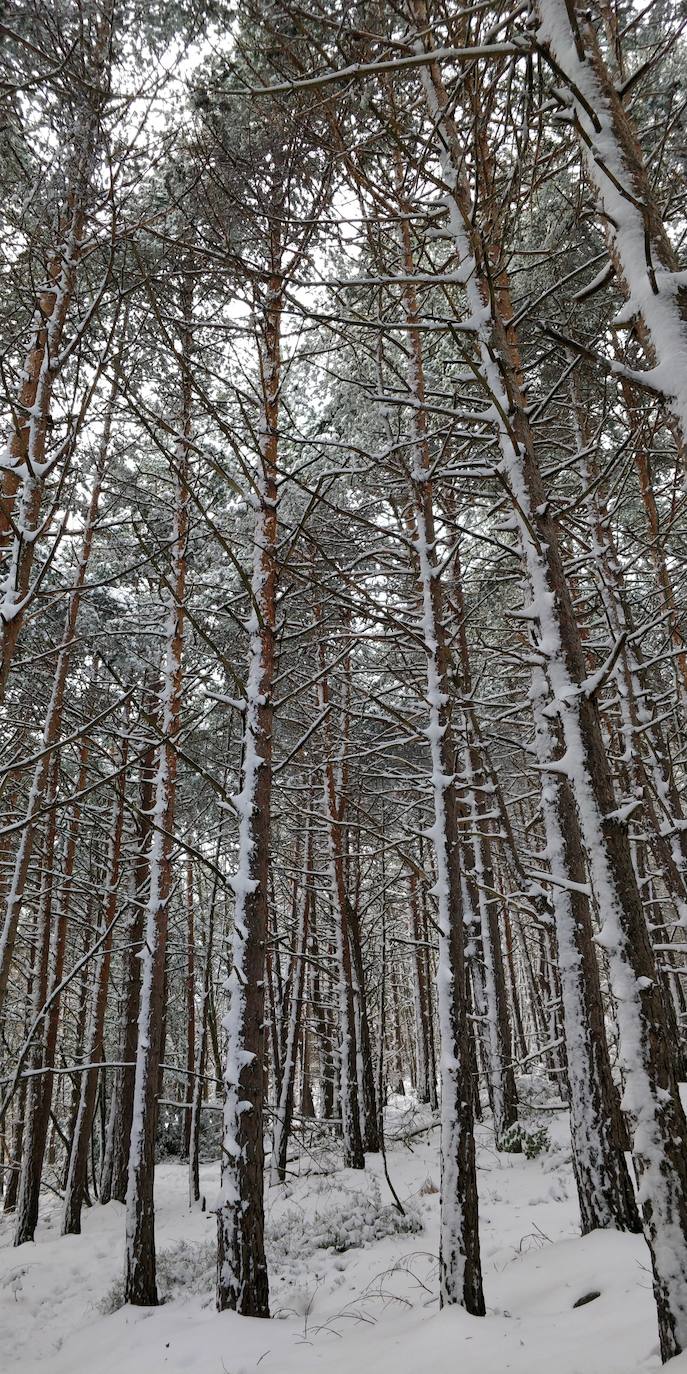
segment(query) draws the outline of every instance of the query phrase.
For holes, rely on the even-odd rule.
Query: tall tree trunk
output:
[[[357,1048],[361,1063],[362,1100],[364,1105],[363,1120],[361,1124],[364,1152],[378,1153],[380,1147],[378,1125],[378,1114],[374,1074],[374,1064],[370,1031],[368,1005],[359,916],[354,903],[347,898],[347,925],[351,951],[352,969],[354,976],[354,995],[358,1005],[359,1042]]]
[[[430,1058],[428,1032],[429,1011],[428,1006],[425,952],[423,948],[423,937],[417,891],[417,879],[415,871],[411,869],[409,875],[410,932],[413,943],[413,964],[415,1008],[416,1062],[417,1067],[416,1080],[416,1088],[418,1099],[423,1104],[431,1102]]]
[[[414,483],[416,533],[415,546],[423,595],[423,621],[427,669],[428,738],[430,747],[435,814],[432,836],[436,857],[440,962],[438,986],[441,1043],[442,1183],[440,1230],[440,1300],[442,1304],[461,1303],[470,1313],[484,1314],[479,1248],[478,1212],[472,1106],[468,1067],[470,1062],[463,939],[464,915],[457,838],[455,784],[455,752],[451,733],[450,700],[440,581],[435,574],[436,547],[431,499],[431,485],[422,460],[418,458]]]
[[[186,1093],[187,1109],[183,1112],[182,1135],[182,1154],[187,1159],[190,1154],[191,1126],[193,1098],[193,1078],[196,1060],[195,1045],[196,1034],[195,1025],[195,944],[194,921],[193,868],[192,858],[188,857],[187,862],[186,884],[187,912],[187,968],[185,984],[186,1002],[186,1066],[187,1070]]]
[[[412,495],[413,544],[421,598],[421,629],[426,659],[428,725],[426,731],[430,751],[434,820],[431,833],[435,856],[437,879],[434,890],[438,908],[439,950],[438,996],[441,1045],[441,1143],[442,1177],[440,1228],[440,1304],[460,1303],[474,1315],[484,1315],[480,1254],[472,1092],[470,1078],[470,1049],[464,941],[465,913],[458,835],[458,803],[455,783],[456,757],[451,714],[451,695],[442,585],[439,573],[433,502],[432,467],[426,405],[424,370],[417,293],[412,281],[415,269],[407,204],[404,199],[402,166],[398,154],[394,164],[404,271],[408,279],[402,289],[409,356],[408,385],[412,398],[409,473]]]
[[[280,343],[283,285],[278,273],[279,249],[273,236],[273,274],[269,279],[263,313],[260,346],[262,401],[261,457],[257,474],[248,672],[246,687],[241,794],[239,800],[239,870],[231,882],[235,896],[229,1010],[225,1020],[226,1035],[225,1086],[221,1199],[218,1211],[217,1307],[256,1317],[269,1316],[269,1291],[264,1239],[264,1162],[263,1113],[265,1080],[264,1009],[265,963],[268,926],[268,892],[272,770],[273,688],[275,669],[277,566],[277,475],[280,368]]]
[[[133,1120],[141,978],[141,959],[145,917],[150,880],[150,862],[149,853],[152,830],[152,812],[155,799],[156,753],[153,728],[157,725],[157,698],[152,689],[145,687],[141,726],[146,733],[139,764],[139,806],[136,818],[136,841],[131,908],[126,929],[127,945],[125,964],[123,1023],[120,1039],[122,1063],[126,1066],[118,1071],[115,1089],[116,1103],[113,1127],[111,1177],[105,1193],[101,1192],[101,1202],[107,1202],[110,1197],[122,1203],[126,1203],[132,1120]]]
[[[126,1206],[126,1300],[135,1305],[155,1305],[157,1301],[153,1191],[158,1079],[160,1063],[168,918],[174,878],[172,861],[177,794],[177,743],[181,722],[188,527],[188,452],[190,443],[192,390],[189,369],[191,351],[193,299],[189,276],[185,273],[180,294],[182,325],[181,407],[175,458],[175,506],[172,532],[166,644],[160,701],[161,733],[152,812],[154,828],[150,845],[148,901],[145,916],[138,1036]]]
[[[117,915],[125,800],[125,773],[127,758],[127,740],[123,747],[117,797],[113,817],[113,827],[101,924],[106,937],[98,958],[94,974],[93,1001],[89,1031],[85,1046],[86,1064],[95,1065],[103,1058],[105,1016],[107,1003],[113,926]],[[72,1144],[66,1185],[62,1234],[79,1234],[81,1227],[81,1209],[87,1182],[88,1153],[95,1113],[99,1078],[98,1068],[94,1067],[82,1073],[79,1105]]]
[[[70,816],[67,841],[61,878],[61,889],[58,893],[50,990],[52,999],[48,1015],[41,1061],[43,1071],[40,1078],[30,1079],[28,1093],[30,1101],[27,1114],[28,1127],[23,1142],[20,1185],[18,1199],[15,1244],[33,1240],[39,1212],[39,1200],[44,1158],[53,1095],[53,1076],[60,1016],[60,998],[54,994],[62,982],[81,808],[77,802]],[[81,746],[77,794],[86,786],[90,742],[86,736]]]
[[[346,889],[344,862],[343,821],[346,802],[345,789],[338,791],[333,752],[333,739],[327,714],[324,733],[323,788],[323,803],[329,870],[329,880],[335,933],[338,992],[340,1046],[340,1094],[344,1161],[345,1167],[361,1169],[365,1166],[359,1107],[355,1013],[349,927],[350,903]],[[325,650],[319,606],[315,611],[319,630],[320,675],[318,682],[318,697],[321,715],[328,713],[330,702]]]
[[[302,1020],[302,1011],[308,937],[309,918],[313,895],[309,876],[312,871],[312,830],[306,839],[303,889],[300,904],[292,960],[292,972],[289,980],[290,1000],[287,1033],[279,1098],[276,1109],[273,1137],[271,1169],[271,1180],[272,1184],[285,1181],[288,1146],[293,1114],[297,1050]]]
[[[312,973],[312,1007],[317,1033],[321,1105],[321,1115],[326,1122],[334,1116],[334,1087],[335,1071],[332,1040],[330,1032],[328,1016],[324,1001],[324,991],[320,968],[323,947],[319,937],[319,925],[316,906],[314,904],[310,923],[311,931],[311,949],[313,962]]]
[[[206,943],[203,976],[203,988],[198,1035],[195,1050],[194,1075],[192,1082],[189,1140],[189,1200],[191,1206],[200,1200],[200,1145],[202,1101],[207,1055],[209,998],[212,970],[214,915],[217,887],[215,883],[208,913],[205,934]]]

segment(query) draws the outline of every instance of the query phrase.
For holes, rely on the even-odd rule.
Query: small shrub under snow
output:
[[[502,1138],[501,1145],[502,1151],[506,1153],[523,1153],[529,1159],[534,1159],[548,1149],[550,1145],[549,1130],[544,1126],[528,1126],[518,1121],[507,1129]]]
[[[300,1258],[306,1258],[317,1250],[330,1250],[341,1252],[354,1248],[361,1248],[391,1235],[416,1234],[422,1230],[422,1221],[418,1211],[410,1203],[406,1207],[406,1214],[402,1216],[393,1205],[382,1203],[379,1185],[374,1178],[368,1177],[360,1188],[350,1189],[338,1182],[330,1179],[318,1189],[321,1196],[313,1211],[306,1213],[295,1207],[290,1207],[271,1217],[268,1223],[268,1245],[275,1263],[286,1262],[296,1252]]]

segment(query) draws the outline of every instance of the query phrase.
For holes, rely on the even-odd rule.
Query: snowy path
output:
[[[479,1129],[479,1175],[483,1264],[488,1316],[480,1321],[457,1311],[437,1311],[438,1178],[437,1131],[389,1148],[390,1173],[404,1203],[408,1199],[409,1231],[385,1235],[394,1225],[380,1162],[370,1158],[365,1176],[338,1168],[335,1153],[317,1157],[334,1173],[303,1178],[268,1192],[272,1311],[279,1321],[251,1321],[213,1310],[215,1217],[186,1208],[186,1169],[176,1164],[159,1165],[156,1181],[157,1234],[161,1286],[170,1296],[158,1309],[115,1309],[122,1270],[124,1208],[115,1203],[85,1211],[82,1237],[59,1237],[59,1202],[47,1203],[36,1243],[13,1249],[8,1221],[0,1221],[0,1366],[3,1374],[122,1374],[192,1371],[199,1374],[311,1374],[425,1374],[643,1374],[660,1369],[648,1257],[642,1238],[603,1233],[579,1239],[574,1189],[561,1118],[555,1116],[558,1144],[538,1160],[494,1154],[487,1126]],[[217,1187],[217,1166],[204,1166],[201,1185],[211,1206]],[[671,1374],[687,1373],[687,1356],[670,1363]],[[574,1302],[596,1290],[601,1296],[576,1309]],[[390,1127],[400,1131],[400,1113]]]

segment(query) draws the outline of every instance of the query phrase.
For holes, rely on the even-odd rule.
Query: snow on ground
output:
[[[602,1232],[580,1239],[564,1113],[546,1113],[553,1144],[540,1158],[496,1154],[488,1124],[478,1127],[479,1188],[486,1319],[471,1318],[457,1309],[439,1312],[437,1298],[438,1199],[439,1167],[436,1129],[416,1133],[430,1118],[409,1101],[397,1097],[387,1117],[388,1143],[389,1174],[408,1212],[404,1220],[393,1209],[380,1158],[369,1156],[365,1175],[342,1169],[336,1146],[315,1146],[292,1166],[302,1175],[266,1192],[273,1321],[250,1320],[214,1311],[215,1220],[211,1212],[187,1209],[187,1169],[174,1162],[157,1166],[156,1203],[159,1279],[166,1301],[155,1310],[121,1307],[124,1208],[116,1203],[86,1209],[82,1236],[60,1238],[60,1201],[46,1201],[36,1243],[13,1249],[9,1220],[0,1219],[0,1369],[6,1374],[178,1374],[315,1374],[502,1374],[647,1374],[660,1368],[648,1255],[642,1238]],[[217,1165],[202,1169],[201,1186],[211,1207],[218,1183]],[[687,1355],[670,1364],[670,1374],[687,1374]],[[576,1308],[575,1303],[593,1293],[600,1295]]]

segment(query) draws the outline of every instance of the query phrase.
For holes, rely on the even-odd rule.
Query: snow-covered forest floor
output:
[[[122,1307],[124,1207],[117,1203],[84,1209],[82,1236],[59,1237],[60,1200],[45,1201],[35,1243],[12,1249],[12,1224],[0,1220],[0,1364],[4,1374],[82,1374],[155,1374],[159,1371],[196,1371],[200,1374],[305,1374],[320,1369],[332,1374],[488,1374],[645,1374],[660,1367],[648,1253],[642,1238],[606,1232],[580,1238],[565,1112],[531,1112],[528,1125],[547,1127],[551,1144],[536,1158],[495,1153],[488,1119],[477,1128],[481,1234],[487,1316],[478,1320],[457,1309],[438,1312],[437,1277],[439,1178],[438,1131],[429,1113],[398,1096],[386,1114],[389,1173],[407,1214],[395,1212],[379,1156],[368,1156],[365,1174],[343,1169],[336,1144],[314,1144],[289,1164],[294,1173],[286,1185],[265,1190],[273,1320],[268,1323],[214,1311],[215,1221],[211,1211],[187,1208],[187,1168],[176,1162],[162,1163],[155,1174],[159,1288],[165,1300],[156,1310]],[[217,1186],[217,1164],[203,1165],[200,1185],[210,1210]],[[671,1372],[687,1371],[685,1354],[668,1365]]]

